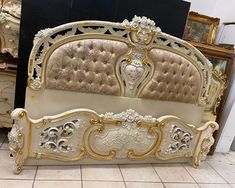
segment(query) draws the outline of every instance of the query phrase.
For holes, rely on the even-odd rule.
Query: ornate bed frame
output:
[[[16,173],[20,173],[24,164],[103,163],[135,163],[188,161],[192,157],[192,162],[195,167],[199,165],[202,158],[207,155],[214,140],[212,136],[213,132],[218,129],[218,124],[210,119],[204,114],[214,114],[225,86],[225,82],[212,70],[212,65],[196,48],[184,41],[164,33],[148,18],[135,16],[131,22],[125,20],[121,23],[117,23],[98,21],[87,21],[75,22],[39,31],[34,40],[29,60],[28,73],[28,86],[26,90],[26,96],[25,109],[15,109],[12,113],[14,124],[9,136],[10,149],[15,159],[14,169]]]

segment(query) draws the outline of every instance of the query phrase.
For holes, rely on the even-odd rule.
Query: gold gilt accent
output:
[[[11,131],[8,135],[9,143],[9,149],[11,153],[15,159],[15,163],[13,167],[15,173],[18,174],[22,171],[22,169],[24,161],[23,153],[24,141],[24,135],[22,131],[16,127],[18,125],[13,125],[13,127]]]
[[[128,158],[133,159],[137,159],[142,160],[153,155],[155,155],[154,154],[159,146],[160,146],[162,137],[162,132],[160,128],[159,130],[159,125],[161,125],[157,120],[156,123],[151,123],[143,121],[138,121],[137,124],[139,126],[146,126],[148,129],[148,133],[151,135],[155,134],[157,138],[155,142],[151,148],[147,151],[141,154],[137,154],[133,151],[135,150],[129,150],[128,153]]]
[[[217,109],[219,106],[223,95],[225,90],[227,87],[227,80],[226,75],[221,73],[222,72],[218,72],[217,70],[215,70],[213,71],[215,75],[218,79],[220,83],[220,88],[219,93],[215,101],[215,103],[213,109],[213,114],[216,115],[217,113]]]
[[[44,158],[45,159],[52,159],[62,161],[77,161],[81,159],[86,153],[86,151],[83,147],[82,149],[81,147],[80,152],[77,156],[73,157],[64,156],[64,155],[50,153],[36,152],[33,153],[33,157],[37,158],[38,159]]]
[[[83,138],[83,144],[86,149],[87,152],[92,158],[100,160],[110,160],[114,159],[116,155],[116,151],[114,150],[110,150],[108,154],[100,154],[98,153],[93,150],[90,144],[90,139],[92,132],[96,132],[100,133],[104,131],[105,127],[105,122],[102,120],[98,120],[91,119],[90,121],[91,125],[85,132]],[[119,125],[118,121],[114,121],[113,120],[113,125],[119,126],[120,124]],[[108,123],[112,123],[112,122],[110,122]]]

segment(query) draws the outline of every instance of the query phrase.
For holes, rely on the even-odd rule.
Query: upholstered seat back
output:
[[[128,46],[123,42],[99,39],[86,39],[84,40],[74,41],[63,45],[54,50],[47,63],[46,72],[46,88],[53,89],[57,89],[90,93],[105,94],[122,96],[120,82],[122,82],[117,75],[119,70],[121,65],[117,60],[121,61],[120,57],[128,52]],[[195,65],[184,58],[178,55],[168,51],[159,49],[151,49],[147,55],[153,70],[150,81],[145,83],[145,85],[140,93],[139,97],[160,100],[164,100],[191,103],[195,104],[201,88],[202,82],[200,74]],[[131,67],[131,74],[135,74],[139,71],[135,67]],[[149,78],[145,77],[143,81]],[[128,87],[126,84],[124,87]]]
[[[146,98],[160,100],[164,100],[191,103],[195,104],[200,91],[202,83],[202,79],[200,78],[200,74],[196,67],[190,62],[184,58],[174,53],[159,49],[152,49],[149,54],[149,58],[150,58],[154,65],[154,72],[152,77],[150,81],[146,85],[140,95],[141,98]]]

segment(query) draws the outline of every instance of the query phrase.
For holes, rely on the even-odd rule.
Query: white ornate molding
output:
[[[22,125],[20,125],[20,120],[25,114],[25,112],[20,110],[16,110],[12,112],[12,118],[14,119],[14,123],[11,130],[8,134],[9,146],[9,148],[12,154],[15,159],[15,162],[13,166],[13,171],[18,174],[19,173],[22,171],[22,167],[24,162],[24,154],[23,156],[25,141],[25,136]]]

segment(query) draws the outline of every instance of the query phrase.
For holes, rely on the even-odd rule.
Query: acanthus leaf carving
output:
[[[10,150],[15,159],[15,161],[13,167],[14,172],[18,174],[19,173],[22,171],[23,161],[24,163],[23,156],[24,139],[24,135],[22,129],[23,128],[20,128],[18,124],[18,120],[15,120],[15,122],[12,127],[11,131],[8,133],[9,147]]]
[[[73,134],[76,134],[76,130],[80,127],[80,123],[79,120],[72,120],[74,121],[66,122],[65,124],[54,127],[49,127],[43,130],[40,135],[40,142],[39,144],[40,148],[44,149],[48,151],[54,152],[58,152],[67,153],[74,152],[77,148],[70,143],[70,141],[71,137],[76,136]]]

